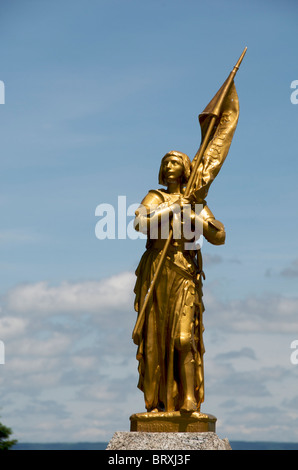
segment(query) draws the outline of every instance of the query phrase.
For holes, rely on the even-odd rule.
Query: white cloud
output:
[[[257,297],[253,296],[238,300],[234,300],[223,302],[217,299],[216,296],[205,288],[204,299],[209,325],[214,328],[219,328],[229,331],[251,333],[263,332],[268,333],[291,333],[298,330],[298,298],[288,298],[281,295],[277,295],[269,294]]]
[[[15,352],[18,356],[28,358],[37,357],[40,359],[49,357],[53,358],[58,356],[59,357],[68,350],[71,344],[73,335],[69,334],[69,335],[62,334],[59,332],[55,331],[51,334],[49,338],[40,339],[35,337],[30,337],[30,334],[27,330],[25,339],[21,335],[13,344]]]
[[[2,366],[0,398],[4,406],[2,414],[20,439],[30,441],[38,439],[37,429],[40,433],[40,440],[57,441],[82,439],[99,440],[108,440],[115,430],[129,430],[129,414],[144,410],[143,394],[137,389],[137,362],[135,358],[136,348],[131,339],[131,333],[136,315],[133,307],[135,274],[126,272],[98,281],[66,282],[56,285],[45,282],[15,286],[2,297],[2,316],[0,320],[0,338],[6,341],[6,364]],[[257,399],[259,407],[274,407],[282,411],[290,400],[294,400],[295,380],[295,368],[290,363],[290,343],[287,338],[298,331],[296,315],[298,299],[280,296],[263,296],[223,302],[207,289],[203,289],[206,311],[204,315],[206,356],[205,360],[206,402],[202,410],[218,416],[221,429],[228,431],[233,438],[253,437],[253,420],[239,424],[240,433],[236,436],[231,430],[229,414],[234,407],[241,416],[243,406],[252,406]],[[32,429],[27,426],[25,430],[20,419],[30,422],[30,411],[37,409]],[[224,406],[225,400],[235,405]]]
[[[45,281],[32,284],[19,285],[9,290],[3,297],[3,310],[10,312],[11,316],[6,314],[0,321],[0,328],[7,334],[24,330],[27,320],[33,315],[42,315],[48,317],[61,314],[94,314],[99,315],[98,319],[102,319],[102,315],[109,316],[111,311],[120,312],[128,311],[133,312],[133,290],[135,279],[134,273],[126,272],[98,281],[63,282],[59,285],[51,285]],[[230,331],[250,333],[262,332],[271,333],[290,333],[298,329],[298,298],[288,298],[281,295],[275,295],[251,296],[240,300],[220,301],[208,287],[204,289],[205,316],[210,328],[218,328]],[[26,320],[22,317],[26,314]]]
[[[77,312],[100,313],[105,313],[109,309],[122,309],[131,306],[133,288],[135,279],[132,273],[127,272],[105,279],[98,281],[87,281],[74,283],[64,282],[57,286],[52,286],[45,281],[32,284],[19,285],[7,292],[4,298],[6,308],[10,311],[21,314],[50,314],[66,312],[77,313]]]
[[[0,319],[0,337],[3,341],[4,340],[17,336],[21,336],[24,332],[26,328],[27,322],[27,320],[22,318],[11,316],[5,316],[1,318]]]

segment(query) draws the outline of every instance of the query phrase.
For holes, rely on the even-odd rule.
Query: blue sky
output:
[[[295,1],[207,1],[67,0],[59,1],[16,0],[0,4],[0,79],[5,83],[5,104],[0,106],[1,137],[0,142],[0,306],[0,340],[5,342],[6,364],[0,366],[0,415],[20,441],[47,441],[108,440],[115,431],[129,429],[129,415],[144,409],[142,394],[137,389],[137,366],[131,334],[135,318],[132,293],[135,269],[146,245],[143,240],[97,240],[95,208],[103,203],[116,205],[120,195],[127,197],[127,205],[140,202],[149,189],[156,188],[160,159],[168,150],[177,149],[193,157],[201,143],[198,116],[228,75],[245,46],[249,48],[235,80],[240,103],[240,119],[226,163],[209,191],[208,204],[217,218],[225,224],[227,235],[226,246],[216,247],[204,242],[205,284],[206,402],[201,409],[218,417],[218,434],[231,439],[297,441],[298,368],[290,363],[290,343],[298,338],[297,169],[297,135],[298,105],[291,104],[291,82],[297,79],[297,6]]]

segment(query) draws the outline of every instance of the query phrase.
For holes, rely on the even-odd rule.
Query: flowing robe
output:
[[[203,322],[202,318],[204,309],[202,298],[202,276],[203,278],[201,251],[185,250],[185,241],[182,236],[181,240],[173,239],[168,249],[167,256],[145,313],[145,319],[141,334],[139,335],[137,355],[139,376],[138,387],[143,391],[147,410],[158,409],[168,411],[179,410],[183,400],[182,386],[179,374],[179,353],[186,343],[191,346],[195,370],[195,379],[194,390],[199,409],[201,404],[204,400],[204,381],[203,358],[204,353],[203,334]],[[149,288],[161,255],[162,249],[166,240],[159,237],[152,239],[149,232],[146,249],[136,271],[137,280],[135,286],[135,310],[139,312]],[[163,190],[149,192],[142,202],[149,212],[151,206],[174,202],[177,196],[170,194]],[[205,220],[215,220],[213,215],[204,202],[204,207],[200,215]]]

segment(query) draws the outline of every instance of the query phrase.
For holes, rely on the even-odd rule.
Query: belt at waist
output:
[[[185,250],[185,241],[183,240],[172,240],[170,244],[169,243],[168,251],[188,251],[190,250]],[[149,240],[147,244],[147,248],[149,248],[149,247],[154,249],[161,250],[163,249],[166,243],[166,240],[161,239],[158,239],[154,240]]]

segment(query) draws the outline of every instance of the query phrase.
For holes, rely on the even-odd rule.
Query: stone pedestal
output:
[[[128,432],[116,432],[109,443],[106,449],[108,451],[126,451],[132,450],[136,451],[169,450],[191,451],[204,450],[232,450],[230,445],[228,439],[220,439],[215,432]]]
[[[211,415],[198,412],[194,412],[190,413],[177,411],[178,412],[150,412],[133,414],[130,418],[131,425],[130,432],[116,432],[109,443],[106,450],[181,450],[185,451],[190,450],[232,450],[228,439],[220,439],[216,433],[216,418]]]
[[[130,430],[134,432],[194,432],[198,433],[203,432],[216,432],[216,417],[204,413],[196,412],[189,413],[185,412],[176,411],[174,412],[149,412],[133,414],[130,418],[131,425]]]

